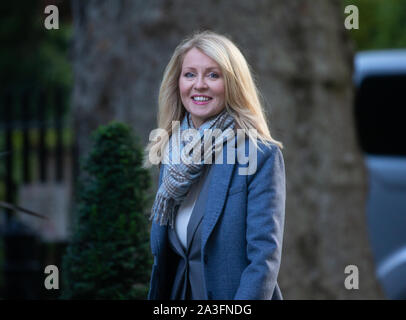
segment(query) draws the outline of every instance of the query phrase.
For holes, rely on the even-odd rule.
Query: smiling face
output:
[[[179,87],[182,104],[190,114],[195,127],[198,128],[209,118],[221,112],[225,106],[225,82],[220,67],[216,62],[196,48],[192,48],[185,54],[182,66],[181,73],[179,79]]]

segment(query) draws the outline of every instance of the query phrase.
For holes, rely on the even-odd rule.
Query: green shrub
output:
[[[63,299],[145,299],[148,289],[149,278],[152,262],[149,247],[148,219],[145,210],[151,200],[147,194],[150,184],[150,176],[148,171],[141,167],[142,163],[143,152],[138,142],[125,124],[113,122],[108,125],[99,127],[92,135],[95,144],[82,168],[86,177],[82,177],[79,184],[78,201],[72,238],[64,256],[61,273],[64,280],[61,286]]]

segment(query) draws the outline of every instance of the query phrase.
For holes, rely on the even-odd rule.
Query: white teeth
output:
[[[198,101],[207,101],[210,99],[206,97],[196,96],[192,98],[193,100]]]

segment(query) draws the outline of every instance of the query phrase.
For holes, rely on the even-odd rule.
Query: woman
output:
[[[281,145],[271,137],[247,62],[237,47],[226,37],[208,31],[197,33],[186,39],[177,47],[165,71],[159,93],[158,126],[169,134],[153,141],[146,147],[145,167],[160,163],[159,187],[152,210],[151,248],[154,259],[148,299],[219,299],[223,300],[242,299],[283,299],[277,281],[280,264],[284,222],[285,198],[285,176]],[[204,138],[205,130],[220,130],[221,134],[208,149]],[[184,138],[184,133],[194,131],[192,138]],[[153,150],[159,150],[152,161]],[[180,126],[174,126],[172,121],[179,121]],[[234,149],[225,147],[232,144],[238,147]],[[243,131],[243,139],[235,133]],[[201,151],[195,155],[190,149]],[[247,156],[247,149],[255,151]],[[230,150],[236,151],[230,157]],[[184,159],[193,159],[189,163]]]

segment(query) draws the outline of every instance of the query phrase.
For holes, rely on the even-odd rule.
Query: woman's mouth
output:
[[[191,98],[194,104],[201,105],[203,105],[209,103],[210,100],[212,100],[212,98],[208,96],[199,95],[195,95],[191,97]]]

